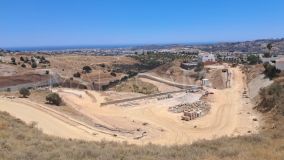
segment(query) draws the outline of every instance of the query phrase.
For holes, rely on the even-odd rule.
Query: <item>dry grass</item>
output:
[[[89,142],[74,140],[68,140],[52,137],[42,134],[42,132],[35,128],[35,124],[26,125],[21,121],[12,117],[6,113],[0,112],[0,155],[1,159],[9,159],[13,160],[22,159],[39,159],[43,160],[48,159],[74,160],[83,159],[100,159],[104,160],[113,159],[145,159],[150,160],[163,159],[187,159],[194,160],[205,159],[216,160],[220,159],[231,160],[265,160],[283,160],[284,154],[284,127],[280,122],[283,122],[283,116],[277,118],[279,123],[275,129],[269,129],[264,131],[259,135],[254,135],[242,137],[230,138],[226,137],[211,141],[200,141],[191,145],[173,146],[167,147],[154,145],[140,146],[130,145],[126,143],[104,142]]]
[[[132,92],[146,94],[152,94],[157,93],[159,92],[157,87],[154,85],[150,83],[146,82],[144,82],[136,78],[133,78],[115,87],[115,90],[119,92]]]

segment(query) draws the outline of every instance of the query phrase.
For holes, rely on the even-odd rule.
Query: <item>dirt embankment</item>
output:
[[[193,70],[186,70],[181,68],[180,65],[181,62],[179,61],[173,61],[173,62],[166,64],[160,66],[148,72],[150,74],[154,76],[160,77],[171,81],[184,84],[188,84],[193,85],[198,84],[198,81],[196,81],[197,74],[198,73]]]
[[[18,85],[28,83],[33,83],[38,82],[45,81],[49,79],[49,77],[48,75],[32,74],[25,74],[23,75],[4,76],[1,76],[0,79],[0,87],[6,87]]]
[[[227,74],[226,72],[222,72],[222,69],[209,69],[206,74],[206,78],[208,78],[208,79],[212,85],[213,88],[220,89],[225,89],[226,87],[226,83],[227,79],[226,74]]]

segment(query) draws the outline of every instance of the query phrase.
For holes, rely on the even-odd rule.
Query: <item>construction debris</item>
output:
[[[182,111],[184,115],[180,118],[183,120],[187,121],[192,120],[194,119],[202,116],[209,112],[210,108],[208,104],[202,101],[197,101],[197,102],[189,104],[189,103],[180,104],[175,106],[170,107],[168,110],[171,112],[178,113],[182,113]]]

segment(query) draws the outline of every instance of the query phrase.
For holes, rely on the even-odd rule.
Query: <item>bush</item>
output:
[[[267,112],[273,110],[279,112],[283,115],[284,115],[284,90],[283,79],[282,82],[277,82],[279,81],[274,82],[273,84],[265,88],[262,88],[259,93],[261,101],[259,105],[258,104],[257,109],[263,112]]]
[[[258,63],[259,61],[259,56],[253,55],[249,55],[247,58],[248,61],[250,65],[253,65]]]
[[[37,65],[34,61],[31,65],[32,68],[37,68]]]
[[[92,70],[93,69],[89,66],[85,66],[83,67],[83,71],[87,72],[85,73],[90,73]]]
[[[98,65],[101,67],[104,68],[107,66],[103,63]]]
[[[110,76],[116,77],[116,73],[114,72],[109,73],[112,75]]]
[[[45,73],[46,74],[48,75],[49,74],[49,70],[46,70]]]
[[[21,88],[19,92],[24,98],[25,98],[31,94],[29,90],[30,89],[25,88]]]
[[[278,71],[277,71],[276,67],[268,63],[264,63],[264,67],[265,69],[264,73],[268,78],[272,79],[277,76]]]
[[[47,99],[48,103],[53,104],[58,106],[62,103],[62,99],[60,97],[57,93],[50,93],[50,94],[46,96],[46,101]]]
[[[199,72],[203,70],[204,68],[204,63],[202,62],[198,62],[197,66],[194,71],[197,72]]]
[[[16,63],[16,59],[17,58],[13,57],[12,56],[11,61],[13,64]]]
[[[24,61],[24,59],[21,55],[20,60],[20,61]]]
[[[74,74],[73,73],[73,77],[75,77],[80,78],[81,76],[82,75],[78,72]]]
[[[24,58],[24,63],[28,63],[29,62],[29,58],[27,57]]]
[[[26,68],[26,65],[24,64],[22,64],[21,67]]]

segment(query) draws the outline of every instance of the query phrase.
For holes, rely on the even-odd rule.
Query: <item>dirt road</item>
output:
[[[70,137],[91,140],[100,140],[104,139],[118,141],[128,141],[129,143],[142,144],[152,143],[166,145],[190,143],[200,139],[211,139],[222,136],[227,136],[242,135],[252,133],[256,133],[258,128],[258,121],[253,121],[253,118],[259,118],[253,109],[249,99],[242,97],[242,93],[245,87],[244,76],[239,68],[231,68],[232,75],[231,88],[227,88],[223,90],[217,90],[211,89],[214,93],[210,99],[212,106],[208,115],[189,122],[181,121],[181,114],[175,114],[168,111],[168,105],[174,102],[171,98],[161,101],[154,99],[149,99],[142,100],[131,107],[121,107],[113,105],[105,107],[100,107],[100,103],[105,101],[106,96],[104,96],[100,93],[92,91],[89,92],[67,89],[63,91],[58,90],[58,92],[63,98],[67,104],[71,106],[81,113],[93,119],[94,122],[102,125],[108,129],[108,134],[101,133],[102,128],[89,129],[84,126],[71,124],[60,116],[54,116],[40,110],[33,108],[29,105],[16,103],[6,99],[0,99],[0,110],[8,112],[16,117],[20,118],[27,122],[36,121],[45,133],[68,138]],[[114,138],[109,133],[117,134]],[[93,136],[92,132],[97,135]]]
[[[12,100],[5,98],[0,98],[0,111],[4,111],[22,120],[28,124],[33,123],[31,122],[36,122],[37,127],[45,133],[51,135],[64,138],[68,138],[88,140],[100,140],[103,138],[110,140],[114,140],[111,135],[104,134],[97,131],[92,127],[85,124],[63,114],[35,103],[23,100],[18,99]]]

